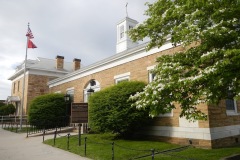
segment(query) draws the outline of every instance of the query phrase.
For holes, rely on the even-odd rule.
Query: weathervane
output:
[[[126,15],[128,18],[128,14],[127,7],[128,3],[127,1],[125,8],[126,6]]]

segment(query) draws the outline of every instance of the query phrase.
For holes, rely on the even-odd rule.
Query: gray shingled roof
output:
[[[52,72],[61,72],[65,74],[69,73],[73,71],[73,62],[65,62],[64,60],[64,68],[62,70],[56,69],[56,59],[50,59],[39,57],[35,60],[32,60],[28,59],[27,62],[26,68],[29,69],[31,69]],[[21,64],[16,67],[16,71],[10,78],[9,76],[9,80],[12,80],[18,76],[22,74],[23,74],[24,68],[24,62],[25,62],[24,60]]]
[[[27,68],[38,69],[49,71],[60,71],[58,70],[56,68],[56,60],[54,59],[50,59],[39,57],[38,56],[37,60],[33,60],[29,61],[28,59]],[[72,64],[72,62],[64,62],[64,66],[63,70],[60,70],[63,71],[69,72],[73,71]]]
[[[7,102],[19,102],[20,101],[20,97],[18,96],[8,96],[7,98]]]

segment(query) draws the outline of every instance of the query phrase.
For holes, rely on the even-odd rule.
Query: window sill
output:
[[[226,112],[227,116],[239,116],[240,114],[240,113],[238,113],[234,111],[228,111]]]
[[[164,114],[160,114],[156,117],[173,117],[173,113],[166,113]]]

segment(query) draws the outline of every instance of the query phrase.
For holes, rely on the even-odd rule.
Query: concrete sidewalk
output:
[[[62,150],[42,143],[42,137],[43,136],[26,138],[26,134],[23,134],[13,133],[9,131],[6,131],[1,128],[0,129],[0,160],[68,160],[66,159],[73,160],[90,160],[90,159]],[[54,136],[50,135],[45,137],[45,139],[52,138]]]

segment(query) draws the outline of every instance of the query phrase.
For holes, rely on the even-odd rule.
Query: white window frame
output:
[[[130,79],[130,72],[126,72],[128,73],[124,73],[119,75],[114,76],[115,84],[118,84],[119,82],[127,80],[128,82]]]
[[[124,25],[121,25],[120,28],[120,38],[121,40],[124,36]]]
[[[74,87],[70,87],[72,88],[67,88],[66,91],[74,90]]]
[[[148,75],[148,81],[150,84],[153,80],[153,73],[151,72],[154,68],[156,65],[151,66],[147,67]]]
[[[66,90],[66,94],[70,95],[71,96],[73,101],[74,101],[74,93],[75,95],[74,87],[70,87],[72,88],[67,88]],[[68,93],[71,92],[70,94]]]
[[[227,107],[226,101],[225,99],[226,109],[226,114],[229,116],[240,115],[237,110],[237,104],[236,100],[233,99],[234,107],[234,109],[232,110],[228,110]]]
[[[149,70],[148,77],[149,83],[151,83],[152,82],[155,76],[152,72],[150,71]],[[154,77],[152,76],[154,75]]]
[[[157,117],[173,117],[173,110],[171,110],[171,112],[163,114],[159,114]]]
[[[131,25],[129,25],[129,30],[133,29],[133,26]]]
[[[90,81],[87,86],[83,91],[83,99],[84,103],[87,103],[89,98],[91,94],[87,92],[90,88],[94,90],[94,92],[96,92],[100,91],[101,87],[100,89],[100,84],[97,80],[93,80],[96,82],[96,85],[92,86],[90,85]]]

